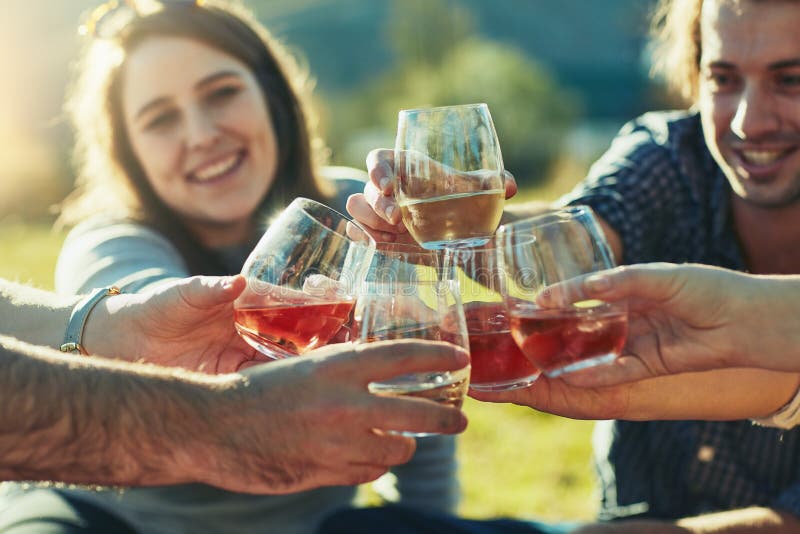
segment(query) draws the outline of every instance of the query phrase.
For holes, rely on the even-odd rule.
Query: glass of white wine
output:
[[[493,122],[487,105],[483,103],[423,109],[400,110],[394,156],[396,200],[401,210],[403,221],[413,237],[423,248],[430,249],[472,247],[484,244],[492,237],[499,223],[504,205],[505,194],[503,161]]]

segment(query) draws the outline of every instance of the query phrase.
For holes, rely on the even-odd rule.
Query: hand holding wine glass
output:
[[[506,272],[504,294],[510,317],[512,335],[527,358],[551,378],[567,373],[613,361],[620,353],[625,341],[627,330],[627,311],[624,303],[606,302],[596,299],[576,301],[558,293],[551,293],[549,299],[543,299],[550,287],[566,280],[614,266],[611,251],[590,208],[578,205],[505,225],[498,230],[497,243],[503,250],[504,268]]]
[[[307,199],[297,198],[273,222],[245,263],[242,273],[247,278],[247,288],[234,303],[236,328],[246,342],[264,354],[274,359],[300,354],[324,345],[335,336],[349,316],[355,301],[356,289],[364,278],[376,244],[364,230],[341,214],[321,204]]]
[[[546,304],[554,298],[575,300],[600,299],[609,302],[625,302],[629,309],[629,334],[622,354],[613,364],[570,376],[569,383],[584,386],[605,386],[672,374],[728,367],[757,367],[797,372],[798,365],[793,348],[798,346],[800,331],[794,310],[800,290],[798,277],[752,275],[708,265],[652,263],[626,266],[573,279],[551,287],[541,300]],[[753,335],[753,332],[769,332],[769,335]]]
[[[403,110],[399,113],[397,136],[394,155],[395,195],[405,226],[420,245],[429,249],[477,246],[487,242],[495,231],[502,215],[505,195],[503,162],[498,140],[488,108],[484,103],[427,109]]]

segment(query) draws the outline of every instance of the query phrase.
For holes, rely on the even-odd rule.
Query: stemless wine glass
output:
[[[508,314],[501,293],[502,284],[501,279],[506,276],[500,260],[500,252],[491,241],[482,247],[467,249],[450,249],[445,254],[445,270],[459,282],[460,294],[464,309],[470,346],[471,366],[470,389],[482,391],[498,391],[526,387],[534,382],[541,372],[527,359],[515,342],[511,334]]]
[[[503,291],[510,316],[511,333],[525,356],[550,378],[612,361],[621,353],[627,333],[627,310],[624,304],[603,302],[598,300],[578,300],[574,293],[558,290],[558,284],[569,279],[614,266],[611,251],[591,209],[584,206],[574,206],[502,226],[497,232],[497,244],[502,247],[504,268],[509,276],[505,278]]]
[[[354,324],[358,334],[357,343],[367,343],[386,340],[407,339],[417,339],[448,342],[468,351],[469,347],[464,316],[455,281],[422,275],[412,282],[404,279],[404,275],[388,274],[377,279],[367,281],[362,285],[354,314]],[[411,396],[420,397],[455,406],[460,407],[468,387],[470,370],[468,365],[461,370],[406,374],[386,381],[369,383],[371,393],[387,396]],[[398,263],[395,268],[401,270],[407,269],[411,264],[399,265],[404,261],[396,257],[387,261]],[[417,433],[403,433],[417,436],[428,435]]]
[[[247,287],[234,303],[235,327],[247,343],[269,357],[277,359],[300,354],[324,345],[336,335],[352,311],[357,290],[366,275],[376,244],[365,230],[343,215],[324,205],[309,199],[297,198],[273,221],[244,264],[242,271],[247,280]]]
[[[413,238],[424,248],[470,247],[486,243],[495,232],[502,214],[505,195],[503,162],[495,129],[486,103],[425,109],[401,110],[399,115],[394,157],[396,178],[395,195],[405,224]]]

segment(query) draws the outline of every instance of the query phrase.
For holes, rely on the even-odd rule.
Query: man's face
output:
[[[767,208],[800,203],[800,2],[789,0],[752,1],[704,0],[701,19],[701,53],[698,101],[706,142],[713,156],[724,172],[736,194],[747,203]]]

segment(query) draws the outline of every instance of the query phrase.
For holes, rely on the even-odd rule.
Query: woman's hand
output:
[[[104,299],[89,316],[84,334],[84,345],[92,354],[182,368],[208,373],[221,373],[232,372],[260,363],[271,361],[244,342],[234,329],[233,302],[244,289],[247,281],[241,276],[224,277],[196,276],[191,278],[167,282],[150,292],[139,294],[124,294]]]

